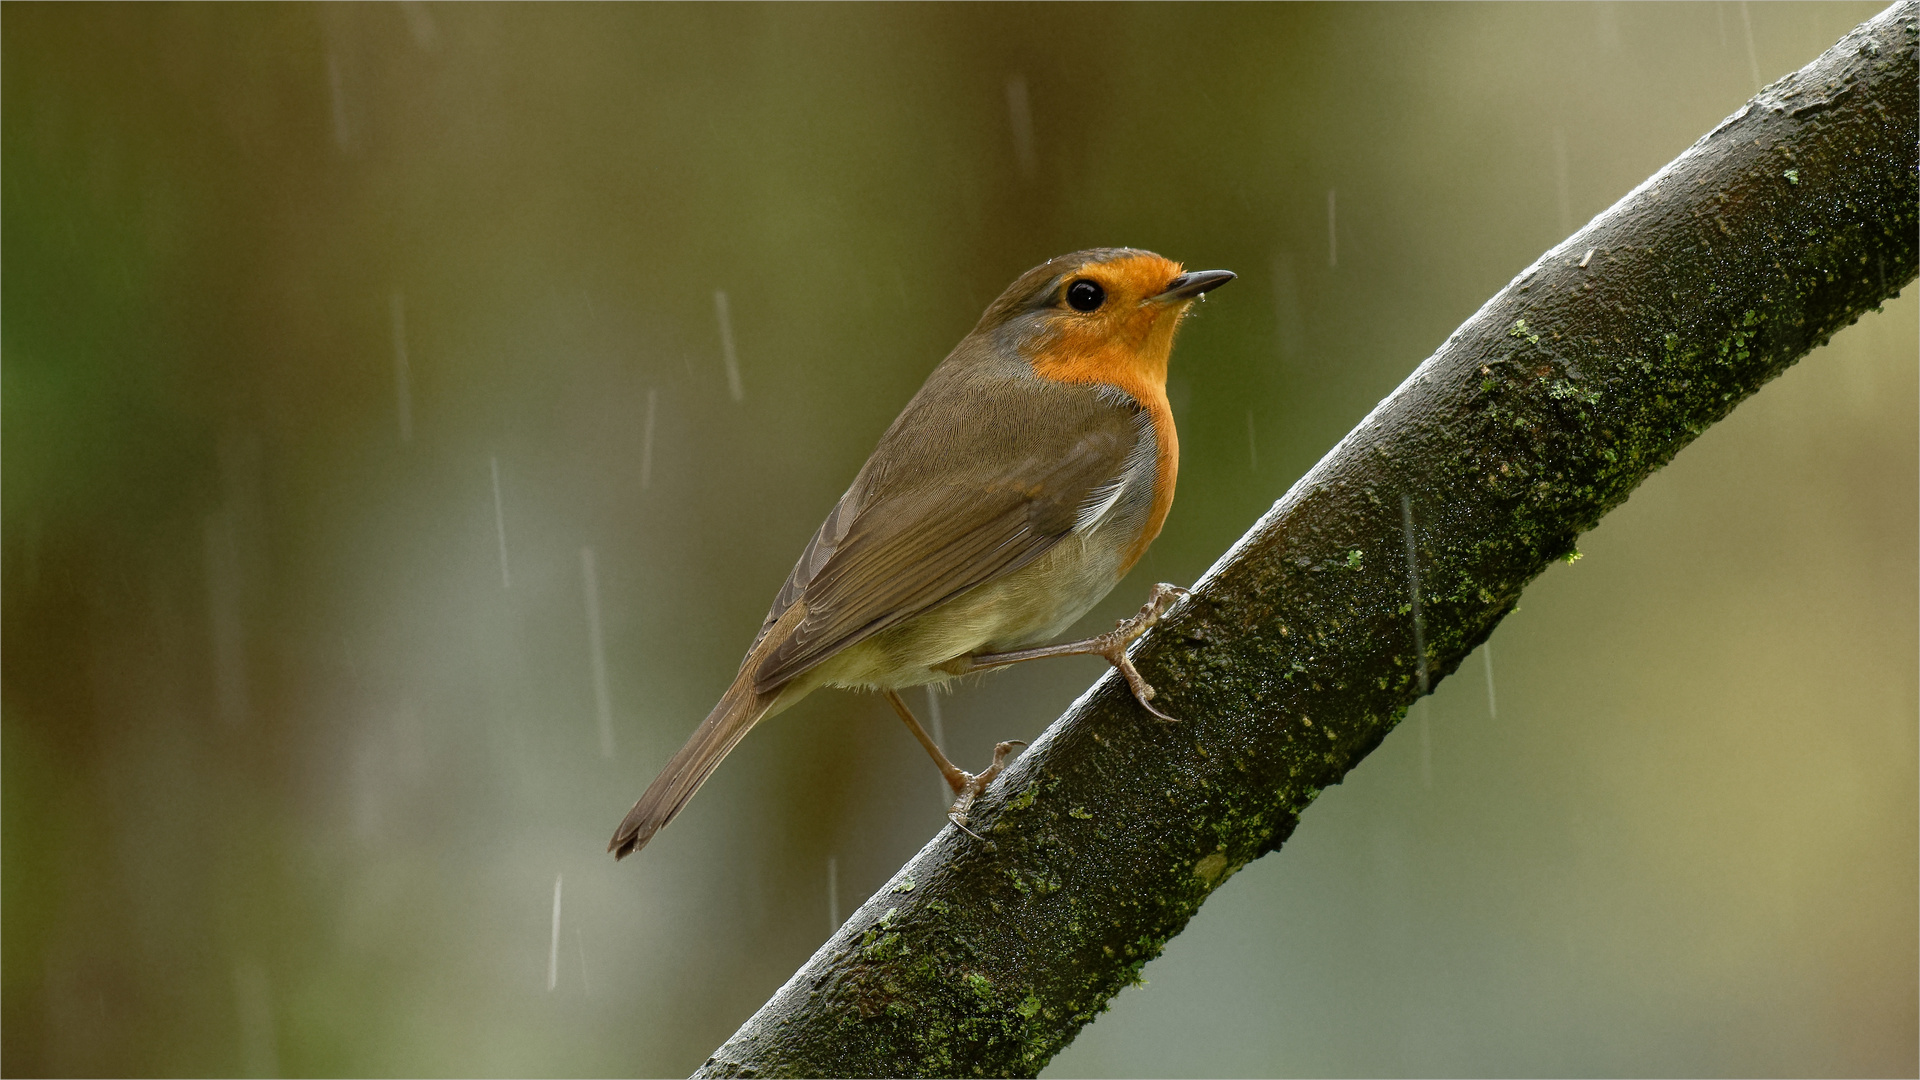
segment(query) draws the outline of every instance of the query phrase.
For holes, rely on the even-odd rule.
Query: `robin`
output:
[[[1103,248],[1063,255],[1025,273],[998,298],[907,405],[804,550],[724,696],[627,814],[609,844],[617,858],[637,851],[674,817],[751,728],[823,685],[881,691],[937,765],[957,797],[948,817],[968,833],[966,812],[1020,742],[999,743],[989,768],[976,776],[953,766],[908,709],[897,691],[1040,657],[1096,653],[1119,669],[1143,709],[1170,721],[1124,652],[1185,590],[1159,583],[1140,612],[1108,633],[1082,641],[1038,647],[1066,630],[1119,582],[1159,533],[1173,499],[1179,448],[1164,384],[1176,329],[1195,301],[1236,276],[1225,270],[1185,272],[1180,264],[1136,248]]]

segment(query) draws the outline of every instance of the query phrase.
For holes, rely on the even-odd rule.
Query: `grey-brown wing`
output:
[[[895,462],[890,473],[876,475],[871,463],[821,527],[784,586],[768,624],[797,599],[806,599],[807,614],[780,645],[762,658],[754,680],[756,692],[766,693],[851,645],[973,587],[1021,568],[1069,535],[1090,498],[1117,478],[1141,434],[1135,406],[1089,393],[1066,395],[1055,405],[1082,415],[1047,417],[1046,432],[1011,432],[989,420],[972,437],[948,438],[930,454]],[[897,426],[883,445],[918,445]]]

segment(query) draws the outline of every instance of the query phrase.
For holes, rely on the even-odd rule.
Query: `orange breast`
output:
[[[1060,340],[1033,361],[1037,374],[1060,382],[1111,386],[1124,391],[1146,409],[1152,421],[1157,443],[1155,479],[1151,506],[1140,534],[1122,560],[1122,575],[1136,563],[1161,530],[1173,502],[1179,455],[1177,434],[1164,384],[1176,317],[1159,320],[1147,328],[1144,340],[1086,342],[1091,348],[1073,348],[1074,342]]]
[[[1169,403],[1163,389],[1154,398],[1142,400],[1152,417],[1157,440],[1157,464],[1152,505],[1141,534],[1123,561],[1121,573],[1125,574],[1137,562],[1160,532],[1172,504],[1177,476],[1179,452],[1177,436]]]

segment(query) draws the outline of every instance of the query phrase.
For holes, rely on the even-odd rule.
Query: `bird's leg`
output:
[[[1151,714],[1165,721],[1176,721],[1151,703],[1157,692],[1143,679],[1126,654],[1127,647],[1156,624],[1168,608],[1179,598],[1191,595],[1187,589],[1162,582],[1155,585],[1147,602],[1135,616],[1118,622],[1114,631],[1081,641],[1001,653],[962,656],[940,667],[956,675],[1040,658],[1073,655],[1099,655],[1120,671],[1137,701]]]
[[[889,689],[881,691],[900,717],[933,760],[956,797],[947,817],[959,828],[977,839],[984,839],[967,827],[967,812],[975,799],[1003,769],[1006,757],[1017,747],[1027,745],[1022,741],[1008,741],[997,744],[992,764],[980,774],[971,774],[954,766],[917,720],[895,690]]]
[[[953,765],[913,715],[896,691],[889,689],[881,691],[900,717],[933,760],[952,790],[959,795],[973,779],[971,775]]]

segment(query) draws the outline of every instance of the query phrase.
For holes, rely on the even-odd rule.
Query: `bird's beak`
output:
[[[1236,275],[1232,272],[1224,270],[1207,270],[1183,273],[1172,280],[1163,292],[1148,298],[1150,302],[1161,304],[1173,304],[1191,300],[1209,291],[1235,279]]]

